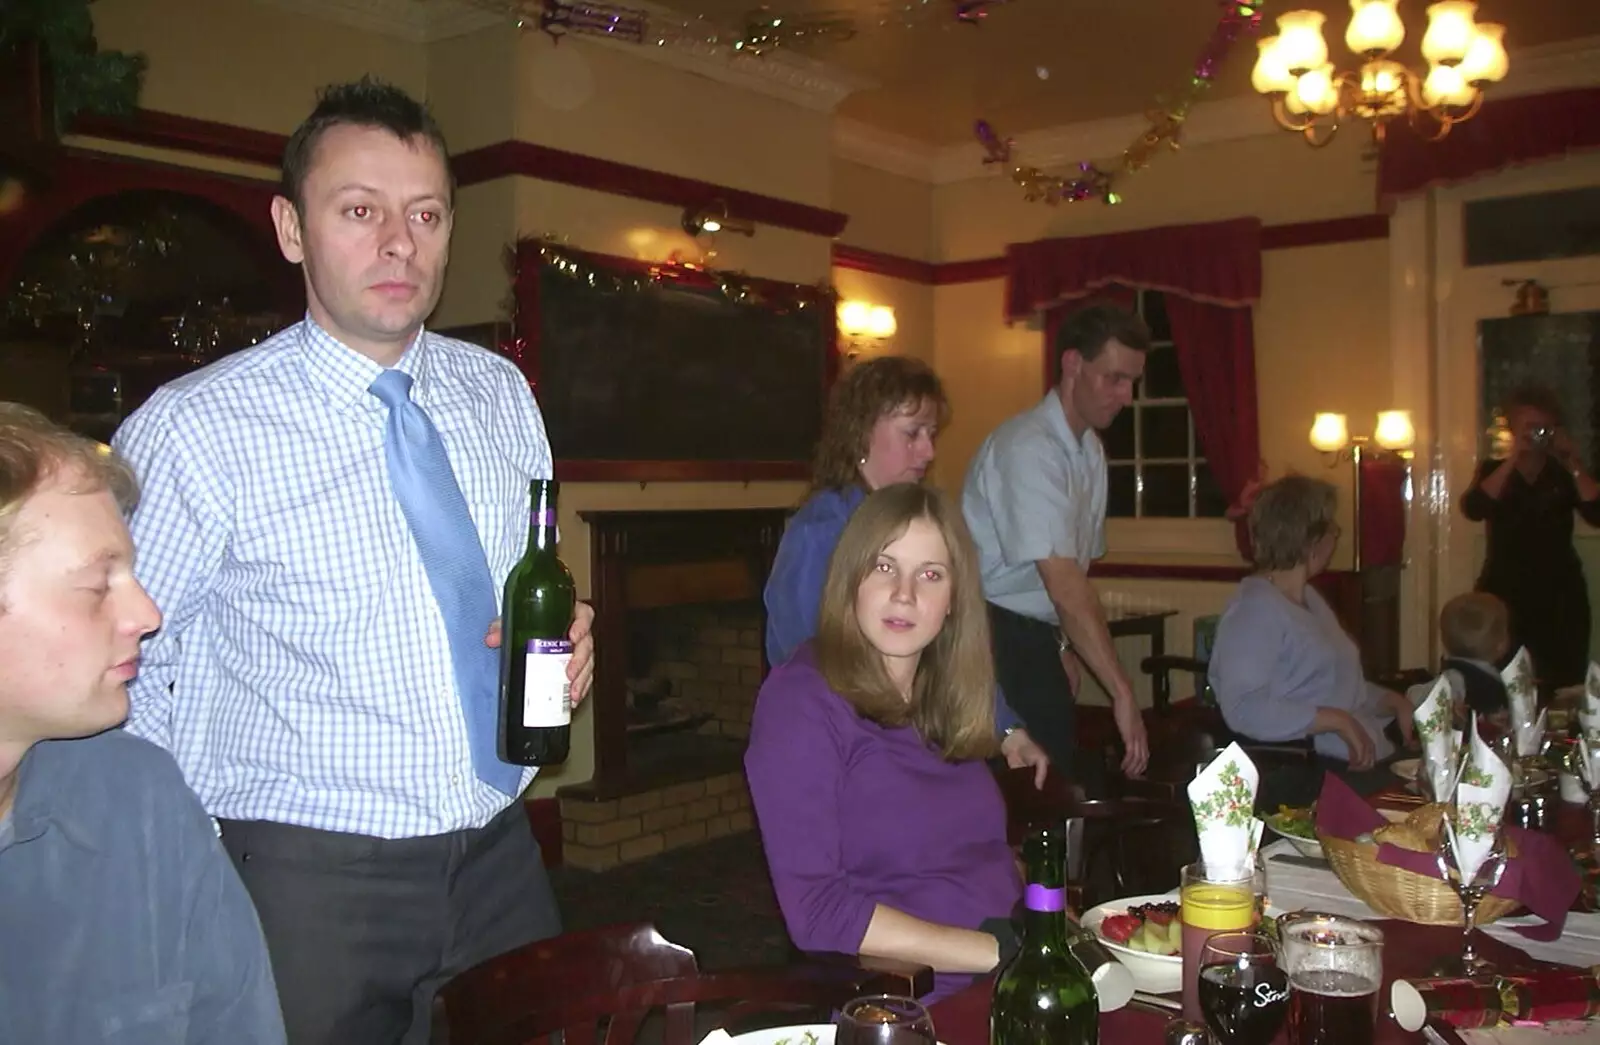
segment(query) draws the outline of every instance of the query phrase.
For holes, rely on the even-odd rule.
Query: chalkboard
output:
[[[549,265],[541,265],[538,306],[537,392],[557,461],[610,461],[803,462],[809,460],[819,437],[833,310],[816,300],[801,308],[795,302],[750,304],[735,301],[715,287],[692,287],[677,283],[592,286]]]

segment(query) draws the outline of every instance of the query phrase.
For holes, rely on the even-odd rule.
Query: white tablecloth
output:
[[[1262,850],[1267,859],[1268,901],[1272,906],[1285,911],[1311,909],[1367,919],[1383,917],[1350,893],[1327,866],[1313,867],[1283,862],[1275,857],[1298,856],[1288,841],[1280,839]],[[1512,930],[1514,926],[1538,924],[1540,920],[1529,916],[1498,920],[1483,930],[1499,940],[1517,947],[1536,959],[1582,966],[1600,963],[1600,913],[1569,913],[1561,937],[1548,943],[1534,941]]]

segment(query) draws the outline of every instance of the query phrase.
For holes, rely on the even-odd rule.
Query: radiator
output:
[[[1194,621],[1198,617],[1220,614],[1237,589],[1236,582],[1184,581],[1108,577],[1095,579],[1094,583],[1107,610],[1177,610],[1176,614],[1165,620],[1165,651],[1170,654],[1191,655],[1193,651]],[[1140,662],[1151,653],[1149,638],[1142,636],[1117,637],[1115,643],[1119,659],[1130,678],[1139,706],[1148,708],[1152,705],[1150,677],[1141,670]],[[1077,702],[1090,705],[1107,705],[1109,700],[1104,690],[1087,671]],[[1181,700],[1193,695],[1193,677],[1186,672],[1172,674],[1172,700]]]

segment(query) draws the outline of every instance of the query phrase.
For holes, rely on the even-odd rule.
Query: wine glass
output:
[[[1449,844],[1448,835],[1441,839],[1436,859],[1442,877],[1454,890],[1462,903],[1464,926],[1462,952],[1458,963],[1453,960],[1448,962],[1450,972],[1458,969],[1470,977],[1494,971],[1494,964],[1475,953],[1472,938],[1476,925],[1476,911],[1483,898],[1499,884],[1507,863],[1503,839],[1497,829],[1493,847],[1488,856],[1470,881],[1464,881],[1453,847]]]
[[[854,999],[843,1006],[833,1021],[836,1028],[835,1045],[936,1045],[933,1023],[926,1009],[913,998],[894,995],[875,995]]]
[[[1289,994],[1287,973],[1280,967],[1274,942],[1261,932],[1233,931],[1212,934],[1201,947],[1198,989],[1201,1011],[1208,1029],[1222,1045],[1268,1045],[1282,1028],[1287,1012]]]

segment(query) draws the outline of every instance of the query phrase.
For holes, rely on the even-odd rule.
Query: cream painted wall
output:
[[[462,36],[439,41],[427,46],[426,84],[429,107],[444,133],[452,152],[456,154],[515,138],[518,46],[515,30],[497,26]]]
[[[824,207],[830,202],[830,115],[640,58],[625,50],[569,36],[558,45],[542,33],[526,32],[518,38],[517,132],[522,140]]]
[[[849,245],[918,260],[934,260],[933,186],[927,182],[886,172],[857,163],[835,158],[832,165],[833,208],[850,215],[850,221],[840,239]]]
[[[285,133],[299,122],[314,103],[316,88],[369,73],[420,95],[427,87],[426,54],[421,46],[243,0],[97,0],[92,9],[97,37],[101,48],[142,51],[150,58],[141,105],[145,108]]]

